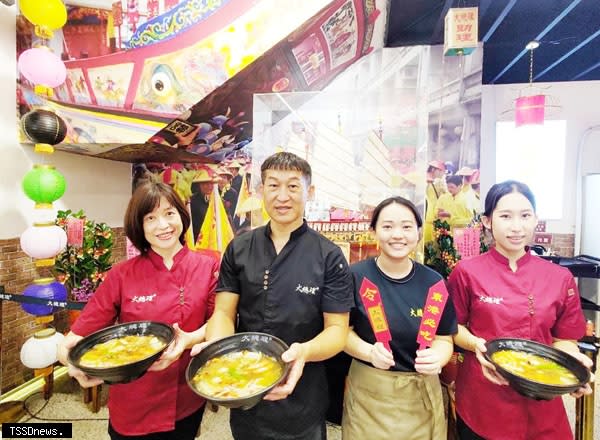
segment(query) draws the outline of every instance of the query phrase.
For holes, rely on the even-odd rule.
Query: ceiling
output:
[[[391,47],[414,45],[434,45],[443,44],[444,34],[444,17],[450,7],[479,7],[479,39],[484,45],[483,70],[483,84],[529,83],[529,52],[525,47],[528,42],[536,39],[541,44],[533,53],[533,80],[539,82],[600,80],[600,1],[593,0],[391,0],[386,46]]]

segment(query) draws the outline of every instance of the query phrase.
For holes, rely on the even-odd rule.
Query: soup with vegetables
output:
[[[153,355],[165,347],[166,343],[158,337],[151,335],[127,335],[94,345],[92,348],[82,355],[79,362],[81,366],[93,368],[106,368],[115,367],[139,361]]]
[[[255,394],[272,385],[280,378],[283,368],[274,357],[258,352],[246,350],[228,353],[209,360],[199,369],[191,381],[196,389],[205,395],[217,398],[242,398]]]
[[[577,377],[568,369],[551,360],[531,353],[509,350],[502,350],[492,354],[493,361],[498,365],[513,374],[533,381],[549,385],[573,385],[579,382]]]

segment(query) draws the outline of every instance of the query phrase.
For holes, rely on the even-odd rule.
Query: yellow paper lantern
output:
[[[51,38],[53,30],[61,28],[65,25],[67,18],[67,12],[65,6],[61,0],[19,0],[19,6],[22,13],[31,23],[35,25],[37,35],[46,38]]]

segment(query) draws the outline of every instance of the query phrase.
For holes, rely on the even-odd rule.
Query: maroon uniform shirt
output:
[[[524,338],[551,345],[554,339],[580,339],[585,333],[585,320],[581,309],[578,289],[570,272],[564,268],[527,253],[517,261],[518,268],[515,273],[510,269],[508,259],[493,249],[483,255],[460,262],[449,277],[448,288],[455,307],[458,323],[467,326],[474,335],[489,340],[502,337]],[[492,383],[483,376],[480,365],[473,352],[467,351],[464,357],[464,363],[460,365],[456,382],[456,408],[459,415],[473,431],[489,440],[569,439],[573,438],[561,397],[549,401],[538,401],[522,396],[508,386],[499,386]]]
[[[162,258],[151,249],[146,256],[139,256],[114,266],[72,327],[74,333],[83,336],[110,325],[118,318],[119,323],[142,320],[154,320],[169,324],[178,323],[181,329],[188,332],[196,330],[203,325],[212,313],[214,306],[214,294],[218,273],[218,261],[208,256],[193,252],[185,247],[175,255],[171,271],[165,267]],[[191,358],[187,349],[180,358],[165,370],[158,372],[148,372],[139,379],[129,383],[110,386],[108,404],[111,424],[118,433],[125,435],[137,435],[172,430],[175,422],[193,413],[203,405],[204,401],[191,390],[185,380],[185,370]]]

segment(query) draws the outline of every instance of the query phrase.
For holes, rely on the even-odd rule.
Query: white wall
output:
[[[35,154],[31,145],[19,145],[17,136],[16,87],[16,39],[15,18],[18,10],[15,5],[8,7],[0,4],[0,177],[0,240],[18,237],[32,222],[36,215],[33,202],[26,197],[21,189],[21,180],[34,163],[52,163],[65,177],[68,186],[65,195],[58,201],[54,203],[55,209],[84,210],[90,219],[106,222],[111,226],[122,226],[124,213],[130,193],[130,164],[116,162],[57,152],[50,156]]]
[[[587,129],[594,126],[600,126],[600,81],[549,83],[536,83],[540,88],[549,87],[543,92],[556,98],[562,109],[552,119],[563,119],[567,121],[567,128],[564,195],[563,208],[563,219],[547,222],[547,231],[554,233],[575,233],[577,218],[576,212],[577,152],[579,143],[585,138],[582,150],[583,154],[582,167],[583,174],[600,172],[600,129],[583,136]],[[495,125],[502,112],[512,107],[520,89],[526,85],[504,85],[484,86],[482,92],[481,163],[482,194],[486,194],[488,190],[495,181]]]

